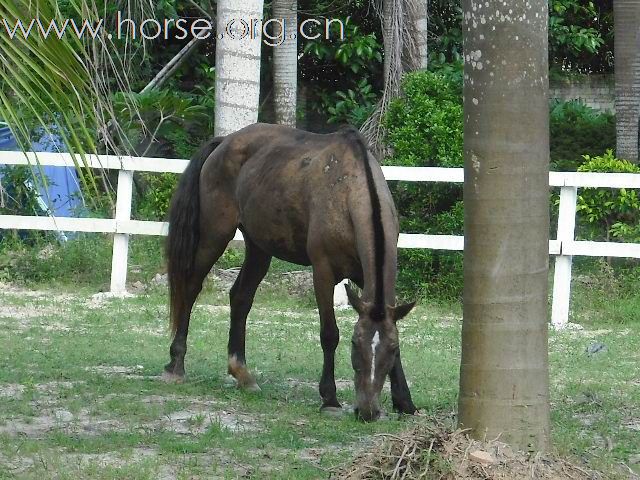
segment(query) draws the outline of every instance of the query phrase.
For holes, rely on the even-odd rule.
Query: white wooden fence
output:
[[[167,235],[168,223],[131,220],[133,171],[182,173],[189,161],[176,159],[102,156],[87,156],[83,161],[90,167],[119,170],[115,219],[41,217],[0,215],[0,229],[17,229],[114,233],[111,279],[111,291],[116,294],[126,292],[129,235]],[[578,187],[618,188],[640,188],[640,174],[554,172],[550,172],[550,187],[560,187],[559,221],[556,239],[549,241],[549,253],[555,256],[555,269],[553,289],[552,325],[562,327],[568,323],[569,315],[572,256],[599,256],[640,258],[640,244],[580,241],[575,241],[575,228]],[[386,179],[413,182],[442,182],[461,183],[465,180],[462,168],[403,167],[382,167]],[[399,248],[417,248],[461,251],[465,248],[463,236],[408,234],[400,234]],[[74,166],[73,160],[70,154],[38,153],[37,158],[41,165],[58,166]],[[36,154],[25,155],[20,152],[0,152],[0,164],[25,165],[36,162]],[[242,240],[241,234],[237,231],[235,239]]]

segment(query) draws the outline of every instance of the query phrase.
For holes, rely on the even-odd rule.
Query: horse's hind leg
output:
[[[260,390],[254,378],[249,372],[246,366],[245,349],[246,327],[246,320],[254,299],[257,288],[269,269],[271,256],[267,254],[251,241],[245,233],[245,246],[246,250],[244,263],[238,276],[230,292],[230,302],[231,314],[228,349],[228,371],[237,381],[240,388],[250,391],[256,391]]]
[[[165,367],[164,379],[180,381],[184,378],[185,371],[184,366],[184,359],[187,349],[187,338],[191,313],[195,301],[202,289],[203,281],[215,263],[224,251],[227,245],[232,238],[236,228],[229,227],[230,232],[213,236],[205,234],[200,239],[195,258],[193,273],[188,279],[184,289],[184,294],[172,309],[178,320],[176,332],[170,348],[170,361]]]

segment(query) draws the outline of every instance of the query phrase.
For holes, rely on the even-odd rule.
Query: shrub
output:
[[[416,166],[433,166],[458,167],[463,165],[462,129],[463,129],[461,85],[442,74],[427,72],[416,72],[406,76],[403,86],[404,96],[391,103],[385,121],[387,131],[387,143],[395,151],[389,160],[393,165]]]
[[[373,112],[376,106],[377,96],[373,91],[373,87],[368,83],[367,79],[362,79],[354,89],[348,89],[346,92],[342,91],[330,92],[320,92],[320,109],[328,113],[328,123],[335,124],[348,124],[353,125],[359,128],[363,125]]]
[[[403,85],[404,96],[391,104],[384,121],[387,130],[386,143],[394,152],[385,162],[390,165],[459,167],[463,165],[462,73],[455,65],[435,72],[419,72],[407,75]],[[613,115],[596,111],[577,101],[564,102],[554,101],[550,107],[551,152],[552,168],[557,170],[606,171],[628,171],[633,166],[618,164],[617,160],[607,157],[606,151],[615,146],[615,121]],[[399,211],[401,230],[408,233],[463,234],[462,187],[446,184],[435,184],[397,183],[390,186]],[[399,254],[399,289],[405,293],[418,288],[424,293],[456,297],[462,292],[462,258],[460,254],[440,251],[402,250]],[[589,215],[590,237],[606,236],[628,241],[640,237],[636,214],[631,213],[635,200],[635,192],[587,191],[581,198],[581,215]],[[584,153],[604,156],[591,158]]]
[[[584,188],[578,200],[578,208],[579,220],[589,240],[609,240],[613,237],[624,242],[640,242],[640,199],[638,195],[638,190],[630,189]],[[615,159],[612,150],[608,150],[604,155],[593,157],[584,154],[585,163],[579,168],[579,172],[593,172],[640,173],[640,167],[625,160]]]
[[[2,166],[0,170],[0,215],[15,215],[26,216],[43,214],[42,208],[39,203],[40,197],[37,186],[43,183],[42,177],[34,181],[34,173],[28,166]],[[44,238],[55,238],[50,232],[45,232],[25,230],[0,230],[0,241],[6,239],[21,240],[27,243],[32,243]],[[51,184],[50,180],[45,176],[46,183]],[[52,198],[51,201],[54,205],[57,199]]]
[[[146,146],[151,141],[148,155],[166,157],[191,158],[201,143],[213,134],[207,113],[212,104],[209,97],[213,94],[200,88],[202,95],[189,95],[164,89],[151,91],[144,94],[131,94],[129,100],[138,110],[132,110],[122,94],[116,95],[116,103],[129,143],[139,146],[140,153],[145,152]],[[165,220],[171,196],[177,184],[178,176],[171,174],[135,173],[136,197],[134,217],[152,220]],[[153,132],[153,137],[148,136]]]
[[[463,165],[463,128],[461,78],[456,69],[440,73],[418,72],[407,75],[403,84],[404,96],[392,102],[384,120],[387,145],[393,149],[393,154],[384,162],[390,165],[459,167]],[[446,184],[395,183],[390,186],[399,212],[401,230],[406,233],[451,234],[463,234],[463,222],[462,187]],[[420,250],[401,250],[399,254],[399,266],[398,287],[402,294],[414,294],[417,288],[420,294],[454,298],[461,294],[462,282],[462,255],[458,253]]]
[[[139,186],[139,191],[136,200],[134,217],[142,220],[161,221],[166,219],[171,198],[179,180],[179,176],[171,173],[145,173],[140,175],[136,182]]]
[[[364,25],[360,22],[356,23],[350,15],[343,19],[345,31],[343,40],[337,41],[339,29],[335,23],[331,26],[332,40],[313,40],[305,42],[301,60],[304,64],[302,69],[306,82],[313,84],[314,94],[311,99],[311,108],[321,115],[326,115],[329,124],[350,124],[360,128],[374,111],[379,95],[379,72],[382,65],[382,46],[375,32],[369,30],[372,25]],[[350,4],[349,8],[358,7]]]
[[[616,133],[615,128],[615,119],[612,114],[599,112],[578,101],[555,101],[551,103],[550,118],[550,133],[551,169],[558,171],[576,171],[585,161],[583,156],[586,152],[592,155],[602,155],[609,149],[615,148]]]
[[[40,210],[38,203],[39,194],[30,169],[25,166],[4,166],[0,168],[0,214],[11,215],[32,215]]]

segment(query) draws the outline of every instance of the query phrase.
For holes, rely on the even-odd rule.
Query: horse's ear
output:
[[[404,317],[409,314],[411,310],[415,307],[416,303],[415,301],[413,302],[407,303],[396,306],[393,310],[393,318],[394,322],[396,322]]]
[[[364,305],[362,301],[353,289],[347,284],[345,284],[346,291],[349,302],[354,309],[360,314],[364,311]]]

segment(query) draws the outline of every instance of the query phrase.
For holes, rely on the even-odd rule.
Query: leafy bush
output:
[[[135,218],[144,220],[161,221],[166,219],[171,199],[177,185],[179,179],[178,175],[170,173],[146,173],[140,175],[138,181],[140,192],[136,200],[134,215]]]
[[[173,156],[179,154],[173,147],[171,140],[177,141],[180,148],[198,145],[211,131],[209,110],[201,97],[168,90],[151,90],[143,94],[133,93],[117,93],[114,98],[114,104],[120,125],[126,138],[121,139],[124,145],[131,146],[140,154],[153,155],[164,149],[167,156]]]
[[[457,68],[438,73],[418,72],[407,75],[403,85],[404,96],[392,102],[384,121],[386,129],[386,143],[394,152],[384,163],[391,165],[459,167],[463,165],[463,127],[461,77]],[[399,212],[401,230],[406,233],[463,234],[463,220],[462,189],[459,185],[444,184],[395,183],[390,186]],[[421,295],[437,295],[450,298],[459,297],[462,285],[462,255],[458,253],[418,250],[400,250],[398,289],[405,294],[415,294],[416,287]]]
[[[551,104],[550,125],[551,169],[558,171],[576,171],[584,162],[583,154],[602,155],[609,149],[615,148],[616,137],[615,120],[613,114],[599,112],[578,101],[556,101]]]
[[[367,79],[362,79],[354,89],[348,89],[346,92],[340,91],[330,93],[324,92],[320,92],[320,101],[321,109],[329,113],[328,123],[337,124],[346,123],[357,127],[361,127],[374,111],[376,105],[377,97]]]
[[[394,152],[384,163],[391,165],[459,167],[463,165],[462,75],[459,67],[454,66],[434,72],[419,72],[408,75],[403,86],[404,96],[392,103],[385,118],[386,143]],[[558,170],[629,171],[629,164],[622,166],[604,153],[615,145],[615,121],[611,114],[598,112],[577,101],[567,102],[555,102],[550,106],[552,164]],[[463,234],[462,187],[446,184],[395,183],[391,187],[400,215],[401,230],[408,233]],[[438,251],[402,250],[399,254],[399,289],[407,293],[418,288],[425,294],[455,297],[461,293],[462,281],[462,254]],[[591,237],[613,237],[631,241],[639,236],[638,217],[631,214],[635,199],[635,193],[601,190],[591,192],[586,190],[582,201],[589,201],[580,208],[583,216],[590,210],[589,233]],[[605,155],[597,161],[584,153],[592,155]],[[619,203],[614,209],[608,202],[613,199]]]
[[[382,63],[381,45],[374,33],[366,33],[348,17],[342,20],[344,27],[344,40],[338,41],[328,41],[324,39],[306,41],[304,53],[312,55],[320,60],[335,61],[341,66],[348,69],[354,74],[360,74],[370,69],[372,63]],[[330,39],[339,38],[340,26],[336,23],[332,23],[330,29]]]
[[[318,72],[306,80],[313,83],[315,93],[312,102],[312,108],[319,113],[328,116],[328,121],[335,124],[346,123],[359,127],[363,124],[373,111],[377,101],[379,88],[376,87],[382,63],[382,46],[374,32],[367,33],[365,29],[355,23],[349,16],[343,19],[344,29],[344,40],[339,40],[339,27],[337,23],[331,24],[331,39],[306,41],[303,52],[303,61],[309,63],[302,69],[308,72]]]
[[[584,188],[578,200],[578,209],[579,219],[586,232],[586,237],[591,240],[598,240],[605,239],[609,241],[612,237],[624,242],[640,242],[640,199],[638,195],[638,190],[594,188]],[[640,173],[640,167],[625,160],[620,160],[615,158],[612,151],[608,150],[604,155],[593,157],[584,155],[585,163],[579,168],[579,172],[593,172]]]
[[[581,72],[596,72],[611,71],[613,64],[613,19],[612,2],[603,0],[590,1],[568,0],[549,0],[549,54],[551,70],[565,76],[568,71]]]
[[[34,181],[34,174],[28,166],[5,166],[0,169],[0,215],[16,215],[27,216],[44,214],[39,202],[38,182]],[[43,238],[49,238],[53,235],[49,232],[45,232],[25,230],[0,230],[0,241],[8,239],[16,240],[20,239],[24,242],[29,243],[36,242]],[[50,199],[55,205],[57,199]],[[45,177],[47,184],[51,182]]]
[[[38,194],[31,170],[25,166],[5,166],[0,169],[0,214],[9,215],[32,215],[40,210],[38,203]]]
[[[394,165],[413,166],[435,166],[458,167],[463,165],[462,144],[462,95],[461,86],[441,73],[417,72],[406,76],[403,86],[404,96],[390,105],[385,121],[387,132],[387,143],[393,148],[394,153],[390,160]]]
[[[165,89],[149,91],[143,94],[129,94],[126,102],[123,94],[116,95],[116,105],[122,127],[128,144],[133,145],[140,155],[185,158],[191,158],[203,140],[213,134],[210,113],[213,109],[213,92],[209,89],[200,89],[200,94],[186,94]],[[153,220],[163,220],[166,215],[171,196],[177,184],[178,176],[171,174],[137,173],[135,177],[136,191],[136,200],[134,217]],[[135,110],[129,107],[135,104]]]

